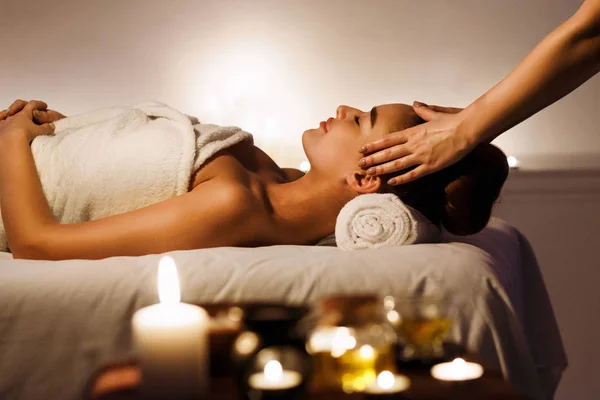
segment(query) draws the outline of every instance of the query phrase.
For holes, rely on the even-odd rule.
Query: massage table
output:
[[[477,235],[458,237],[444,232],[441,243],[414,245],[348,252],[329,246],[276,246],[256,248],[220,248],[170,252],[178,267],[183,301],[193,303],[260,301],[273,301],[291,304],[312,304],[322,297],[333,294],[375,293],[381,295],[402,296],[431,293],[452,295],[461,299],[461,305],[450,334],[451,338],[480,356],[488,368],[497,369],[517,388],[534,399],[551,399],[567,363],[565,353],[549,298],[532,248],[520,232],[502,220],[492,219],[487,227]],[[45,398],[69,400],[80,398],[89,379],[103,365],[133,356],[130,326],[131,317],[136,310],[157,301],[157,266],[161,255],[110,258],[102,260],[33,261],[29,260],[13,260],[6,252],[0,256],[0,398],[30,400]]]

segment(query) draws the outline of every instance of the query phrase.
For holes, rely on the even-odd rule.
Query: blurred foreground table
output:
[[[403,371],[411,380],[411,386],[408,390],[397,395],[378,396],[363,394],[356,394],[310,391],[306,398],[311,400],[374,399],[378,398],[412,400],[428,399],[426,400],[448,399],[475,400],[531,400],[527,397],[522,395],[508,383],[499,374],[486,372],[482,378],[468,383],[456,384],[441,382],[432,378],[426,370],[419,371]],[[107,366],[91,381],[90,390],[87,398],[98,400],[135,400],[140,399],[138,392],[141,379],[140,369],[134,363],[124,363]],[[229,400],[236,400],[241,399],[233,377],[215,377],[211,379],[210,399]]]

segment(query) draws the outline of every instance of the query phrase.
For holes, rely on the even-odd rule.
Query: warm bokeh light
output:
[[[302,161],[299,166],[299,169],[304,172],[308,172],[310,169],[310,162],[306,161]]]
[[[376,351],[372,346],[368,345],[364,345],[360,347],[359,352],[360,357],[365,360],[370,360],[376,357]]]

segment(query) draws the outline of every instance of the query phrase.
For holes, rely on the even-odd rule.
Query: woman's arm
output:
[[[376,153],[364,158],[359,165],[379,175],[400,171],[412,167],[416,168],[395,178],[391,184],[399,185],[442,169],[458,161],[482,142],[489,142],[507,130],[571,92],[600,70],[600,0],[586,0],[575,14],[551,33],[503,80],[461,112],[453,115],[439,113],[415,103],[415,110],[427,123],[400,132],[392,133],[385,139],[368,144],[362,149],[363,153]]]
[[[17,124],[12,118],[31,119],[36,106],[28,106],[22,112],[28,115],[16,115],[0,123],[0,205],[8,240],[15,258],[56,260],[65,259],[96,259],[114,256],[132,256],[169,251],[231,245],[249,244],[248,238],[254,236],[259,241],[266,225],[264,216],[256,212],[252,196],[248,189],[234,182],[228,182],[215,178],[204,183],[191,192],[139,210],[99,220],[76,224],[59,224],[53,216],[44,195],[29,144],[33,135],[21,127],[27,123]]]

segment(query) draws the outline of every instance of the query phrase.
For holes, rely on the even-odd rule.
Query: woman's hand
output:
[[[0,112],[0,136],[15,135],[25,135],[30,142],[38,136],[51,134],[55,131],[53,122],[64,117],[63,115],[51,110],[47,110],[47,104],[40,101],[34,101],[26,102],[22,100],[17,100],[6,110]]]
[[[37,124],[52,123],[61,119],[66,118],[66,116],[54,110],[46,109],[38,109],[33,112],[34,120]],[[22,100],[17,100],[6,110],[0,111],[0,121],[5,119],[9,116],[15,115],[23,109],[29,102]]]
[[[440,170],[457,162],[465,156],[478,145],[478,141],[471,138],[468,133],[461,130],[461,123],[463,119],[462,109],[434,106],[429,106],[416,102],[412,105],[416,113],[427,122],[405,130],[392,133],[385,138],[367,144],[360,150],[364,154],[374,153],[362,159],[359,163],[360,168],[367,169],[368,175],[382,175],[405,170],[412,167],[416,167],[389,180],[388,185],[401,185]]]

